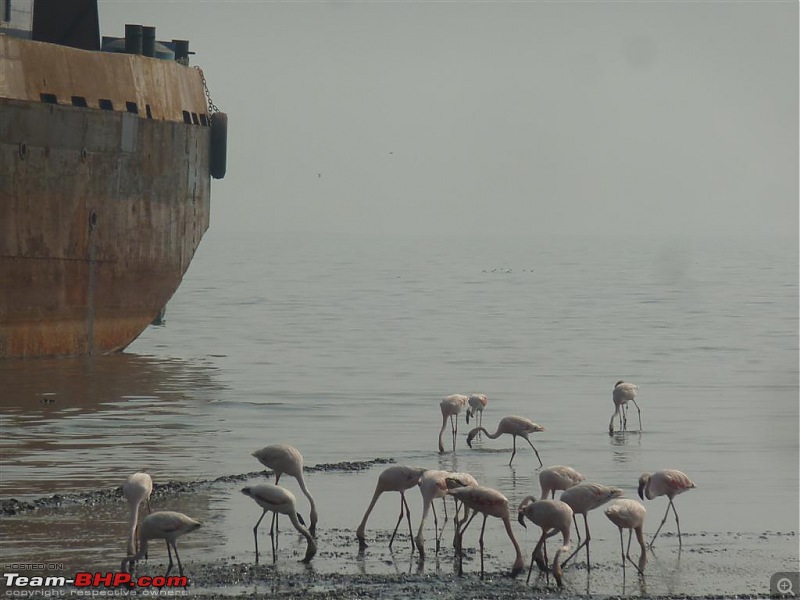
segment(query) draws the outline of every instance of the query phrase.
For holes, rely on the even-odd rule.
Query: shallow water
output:
[[[675,500],[687,539],[673,577],[649,577],[647,593],[696,594],[767,590],[750,581],[755,575],[729,556],[761,552],[783,568],[797,568],[797,538],[782,534],[798,531],[798,340],[797,241],[768,239],[706,240],[511,239],[234,236],[209,232],[183,283],[168,307],[166,326],[149,328],[123,355],[93,358],[0,362],[1,497],[23,499],[120,485],[128,473],[145,468],[157,481],[211,479],[260,469],[250,452],[269,443],[288,442],[302,449],[307,465],[387,457],[401,464],[471,472],[480,482],[503,491],[513,504],[539,490],[535,456],[523,441],[510,468],[511,439],[479,440],[471,451],[464,442],[468,427],[461,418],[456,452],[438,455],[439,399],[446,394],[482,391],[490,397],[483,424],[492,431],[502,416],[522,414],[547,427],[531,438],[546,465],[571,464],[593,481],[619,486],[634,498],[639,474],[662,468],[683,469],[699,487]],[[87,532],[84,508],[41,510],[1,520],[3,562],[31,558],[112,566],[120,561],[127,513],[120,503],[92,510],[93,525]],[[320,554],[313,567],[323,572],[390,573],[407,568],[387,556],[378,540],[359,567],[349,540],[368,502],[380,467],[357,473],[315,473],[308,478],[320,506]],[[208,525],[184,540],[187,556],[252,561],[252,528],[260,510],[233,485],[221,485],[170,502]],[[618,378],[637,382],[644,430],[610,437],[611,389]],[[619,548],[616,530],[599,511],[591,515],[592,555],[609,573],[592,593],[617,593],[614,567]],[[491,569],[507,569],[513,557],[499,522],[486,526]],[[397,494],[380,500],[367,533],[387,537],[397,517]],[[653,533],[667,506],[664,498],[648,502],[648,531]],[[701,577],[683,562],[688,555],[708,571],[731,572],[725,578]],[[666,574],[677,539],[666,536],[660,564]],[[536,535],[515,525],[529,554]],[[636,411],[631,407],[628,426],[638,430]],[[418,493],[411,509],[419,517]]]

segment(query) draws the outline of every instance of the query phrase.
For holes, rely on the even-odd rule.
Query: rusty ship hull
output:
[[[155,319],[177,289],[209,224],[210,203],[211,117],[201,71],[179,63],[140,56],[97,52],[0,35],[0,359],[109,353],[123,350]]]

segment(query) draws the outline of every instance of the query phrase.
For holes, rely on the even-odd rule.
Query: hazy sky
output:
[[[392,2],[156,2],[100,0],[101,34],[122,36],[125,22],[156,26],[158,39],[186,38],[208,80],[213,100],[230,118],[227,177],[212,183],[212,228],[224,231],[344,231],[497,234],[589,233],[764,232],[798,235],[798,2]]]

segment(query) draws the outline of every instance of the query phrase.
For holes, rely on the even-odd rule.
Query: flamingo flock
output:
[[[512,436],[511,466],[516,454],[516,437],[522,437],[531,446],[539,463],[540,496],[529,494],[517,505],[516,520],[525,528],[528,520],[542,530],[532,553],[526,583],[530,581],[534,563],[548,577],[552,574],[559,588],[564,586],[564,568],[585,546],[587,571],[591,569],[588,513],[607,504],[605,515],[619,530],[623,573],[628,560],[642,577],[647,563],[647,546],[644,540],[645,506],[636,500],[623,497],[623,489],[590,481],[571,466],[557,465],[544,468],[539,452],[529,438],[530,434],[546,431],[544,427],[522,416],[509,416],[501,419],[492,434],[482,426],[482,417],[489,401],[485,394],[451,394],[440,401],[442,423],[438,438],[438,452],[444,453],[443,433],[450,421],[453,453],[456,449],[458,418],[462,411],[479,424],[468,432],[466,442],[471,449],[474,438],[482,433],[491,440],[507,434]],[[463,574],[464,534],[478,514],[482,516],[479,544],[481,580],[485,577],[484,538],[488,517],[494,517],[502,522],[514,552],[510,575],[516,577],[524,568],[523,552],[512,527],[512,510],[507,496],[498,490],[481,485],[468,473],[393,464],[379,474],[372,497],[356,530],[359,554],[367,549],[366,528],[370,516],[380,497],[387,492],[397,492],[400,497],[399,514],[388,544],[391,548],[404,517],[407,523],[412,555],[416,549],[420,560],[425,560],[424,526],[429,514],[433,512],[435,535],[435,552],[439,554],[441,537],[448,521],[447,498],[453,498],[454,546],[459,575]],[[318,515],[315,501],[304,478],[303,455],[289,444],[273,444],[253,452],[252,456],[275,474],[275,482],[245,486],[240,492],[254,501],[262,511],[253,528],[255,563],[259,562],[258,528],[267,513],[272,512],[270,532],[273,563],[278,561],[277,542],[278,514],[286,515],[296,531],[306,539],[306,552],[301,562],[309,563],[317,553],[316,534]],[[164,538],[169,556],[168,575],[173,566],[172,555],[174,551],[180,574],[184,573],[177,547],[178,538],[199,528],[200,522],[182,513],[171,511],[150,512],[150,499],[154,484],[149,474],[138,471],[127,478],[121,490],[130,507],[127,553],[121,564],[121,570],[132,570],[141,558],[147,558],[148,541]],[[674,503],[675,496],[697,487],[686,474],[673,468],[640,475],[638,482],[638,494],[642,500],[667,496],[668,502],[666,512],[649,545],[653,546],[672,509],[675,519],[680,550],[682,541],[679,519]],[[632,401],[638,410],[641,431],[641,411],[635,400],[638,386],[619,380],[612,390],[615,412],[609,424],[609,433],[614,434],[614,419],[618,418],[620,431],[627,431],[627,404]],[[294,477],[309,503],[310,523],[308,529],[299,513],[294,493],[278,485],[283,474]],[[416,536],[413,531],[407,492],[418,487],[422,498],[422,514]],[[547,554],[547,539],[561,533],[561,543],[550,566]],[[634,532],[640,547],[639,561],[634,561],[629,552]],[[572,525],[580,543],[562,563],[561,556],[570,550]],[[440,530],[435,500],[442,500],[444,522]],[[580,514],[584,518],[584,535],[582,541],[576,518]],[[148,515],[139,520],[140,507],[147,505]],[[627,551],[624,546],[623,529],[629,530]]]

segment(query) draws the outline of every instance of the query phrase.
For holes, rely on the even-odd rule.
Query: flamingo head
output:
[[[623,383],[624,383],[624,380],[621,380],[617,381],[614,387],[616,388],[618,386]]]
[[[479,430],[480,429],[476,428],[471,430],[468,434],[466,441],[468,446],[472,449],[472,441],[477,434]]]
[[[645,493],[646,489],[645,489],[650,479],[650,473],[645,473],[639,478],[638,487],[638,494],[641,499],[645,499]]]

